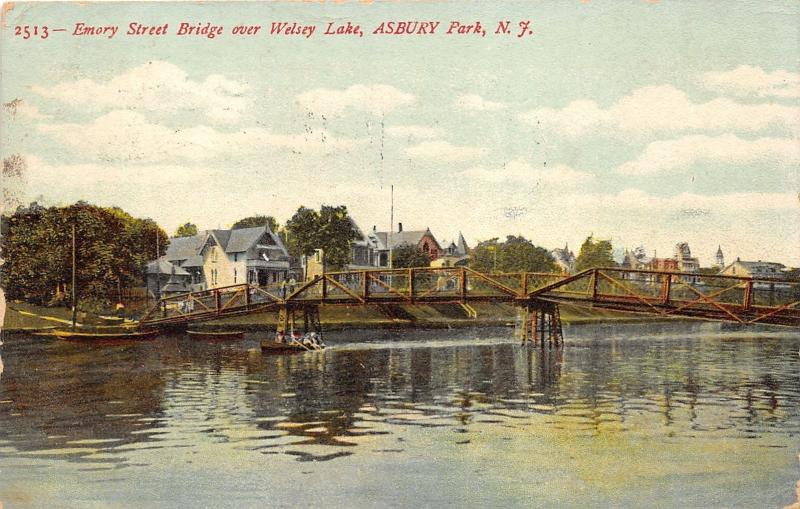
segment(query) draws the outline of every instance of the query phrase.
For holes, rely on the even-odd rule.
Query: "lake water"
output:
[[[4,337],[0,382],[0,502],[3,509],[33,507],[675,507],[782,507],[797,500],[794,487],[800,476],[800,332],[733,329],[716,324],[675,322],[664,324],[589,325],[566,327],[567,345],[562,349],[520,347],[508,329],[476,329],[452,331],[342,332],[328,336],[328,351],[287,356],[262,355],[256,335],[230,343],[199,342],[177,334],[142,343],[90,345],[27,336]]]

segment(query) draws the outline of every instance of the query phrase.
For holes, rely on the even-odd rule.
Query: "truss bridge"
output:
[[[800,328],[800,281],[770,279],[761,280],[742,277],[614,268],[593,268],[571,275],[551,273],[483,273],[464,267],[452,268],[420,268],[331,272],[296,285],[264,286],[242,284],[162,298],[142,319],[142,325],[149,327],[185,324],[254,312],[309,309],[324,305],[351,306],[376,305],[417,305],[443,303],[506,302],[517,306],[523,313],[524,331],[522,340],[548,337],[558,343],[562,334],[557,304],[566,303],[629,313],[693,318],[750,324],[759,323]]]

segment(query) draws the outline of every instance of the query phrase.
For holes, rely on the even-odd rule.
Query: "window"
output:
[[[233,270],[233,281],[235,285],[237,282],[237,270],[235,267]]]
[[[238,253],[234,253],[234,262],[238,262]]]

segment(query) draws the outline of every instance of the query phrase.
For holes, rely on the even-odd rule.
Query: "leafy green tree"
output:
[[[469,267],[479,272],[488,273],[493,272],[496,266],[496,259],[499,242],[499,238],[494,238],[480,242],[470,251]]]
[[[313,253],[315,249],[321,248],[319,243],[318,232],[320,224],[319,213],[312,209],[301,206],[291,218],[287,221],[285,229],[285,238],[288,250],[290,255],[298,257],[304,255],[309,256]]]
[[[497,270],[500,272],[552,272],[556,270],[555,261],[549,251],[541,247],[536,246],[530,241],[521,236],[507,236],[506,240],[502,245],[498,252]]]
[[[361,235],[350,217],[345,206],[334,206],[322,205],[320,212],[306,207],[300,207],[294,215],[287,222],[284,234],[289,252],[292,256],[311,255],[315,249],[324,249],[326,266],[334,270],[338,269],[350,262],[351,252],[350,248],[352,241],[360,239]]]
[[[196,225],[188,222],[178,227],[175,233],[175,237],[189,237],[194,236],[198,234],[198,230]]]
[[[232,230],[256,227],[267,226],[273,232],[277,232],[279,228],[279,224],[273,216],[255,215],[241,219],[233,224],[231,228]]]
[[[470,252],[470,267],[480,272],[551,272],[556,270],[555,260],[546,249],[536,246],[528,240],[521,236],[507,236],[506,240],[501,243],[495,238],[481,242]]]
[[[118,288],[143,284],[146,262],[165,253],[168,241],[166,233],[151,220],[134,218],[119,208],[101,208],[82,201],[68,207],[55,207],[45,208],[35,205],[19,209],[5,221],[6,233],[3,238],[5,263],[2,273],[2,283],[10,298],[20,299],[39,304],[53,303],[55,295],[62,293],[67,295],[71,292],[72,252],[72,227],[76,229],[76,266],[77,292],[80,299],[99,301],[108,301]]]
[[[401,244],[401,245],[393,249],[391,254],[392,258],[392,268],[398,268],[423,267],[428,267],[431,261],[430,256],[417,248],[418,247],[407,244]]]
[[[580,271],[592,268],[612,267],[615,266],[611,242],[606,240],[595,240],[591,235],[583,242],[576,260],[576,270]]]
[[[324,250],[326,265],[334,270],[340,269],[351,261],[351,243],[356,240],[361,240],[362,236],[349,216],[346,206],[334,206],[322,205],[319,214],[319,220],[318,241]]]

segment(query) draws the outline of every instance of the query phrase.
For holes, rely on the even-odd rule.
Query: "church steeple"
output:
[[[721,268],[725,267],[724,262],[724,256],[720,246],[718,246],[718,249],[716,255],[716,264]]]

